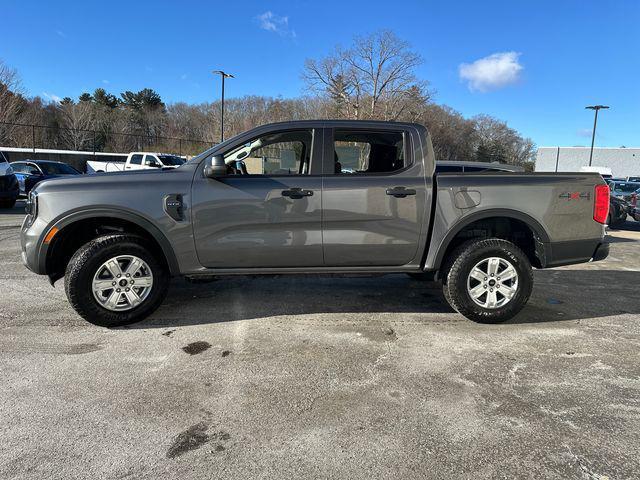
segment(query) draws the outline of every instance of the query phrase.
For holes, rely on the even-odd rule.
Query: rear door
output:
[[[422,145],[415,129],[385,125],[363,129],[344,128],[338,127],[326,130],[323,184],[323,242],[324,258],[326,266],[399,266],[418,262],[422,259],[419,250],[427,210],[431,197],[431,183],[427,186],[422,158]]]
[[[126,162],[125,167],[126,170],[132,169],[133,170],[140,169],[144,168],[142,166],[143,155],[141,154],[133,154],[130,159]]]
[[[322,196],[320,169],[321,163],[322,131],[311,128],[286,130],[266,129],[252,138],[244,136],[228,146],[223,153],[228,167],[228,175],[212,179],[204,177],[201,166],[194,178],[192,190],[193,203],[192,212],[195,244],[200,263],[209,268],[288,268],[322,266],[321,202]]]

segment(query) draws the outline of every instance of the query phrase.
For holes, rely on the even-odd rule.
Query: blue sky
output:
[[[200,2],[128,1],[88,2],[3,0],[0,9],[3,19],[0,58],[19,71],[28,94],[55,97],[73,96],[102,87],[114,93],[150,87],[159,92],[165,101],[205,102],[219,97],[219,82],[209,72],[220,67],[237,76],[226,84],[228,97],[250,94],[290,97],[305,93],[300,74],[305,59],[326,55],[337,44],[348,45],[353,37],[387,27],[412,44],[425,60],[416,73],[435,89],[435,101],[449,105],[469,117],[484,112],[504,120],[539,145],[589,145],[593,116],[584,106],[598,102],[612,107],[599,115],[597,146],[640,146],[640,2],[635,0],[477,1],[336,1]]]

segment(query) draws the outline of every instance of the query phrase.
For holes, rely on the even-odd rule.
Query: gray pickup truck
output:
[[[22,258],[29,270],[48,276],[52,284],[64,276],[66,293],[72,306],[87,321],[104,326],[117,326],[141,320],[152,313],[166,297],[170,276],[203,277],[230,275],[324,273],[400,273],[442,281],[445,297],[454,309],[476,322],[495,323],[512,318],[526,303],[533,287],[532,267],[544,268],[603,259],[609,252],[603,238],[609,203],[609,188],[597,173],[537,174],[513,173],[435,173],[435,159],[428,131],[418,124],[365,121],[301,121],[265,125],[229,139],[173,170],[106,174],[42,181],[30,194],[21,235]]]

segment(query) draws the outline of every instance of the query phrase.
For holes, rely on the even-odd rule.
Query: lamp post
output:
[[[585,109],[590,109],[595,111],[594,126],[593,125],[592,138],[591,147],[590,151],[589,166],[593,165],[592,164],[592,160],[594,145],[596,129],[597,124],[598,112],[601,109],[608,109],[610,106],[600,105],[594,105],[590,106],[586,106]]]
[[[223,142],[224,140],[224,98],[225,78],[236,78],[231,74],[227,73],[221,70],[212,71],[213,74],[220,74],[222,83],[221,88],[221,136],[220,141]]]

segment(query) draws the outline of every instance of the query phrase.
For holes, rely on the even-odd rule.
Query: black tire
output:
[[[608,225],[609,227],[614,229],[618,229],[624,225],[625,221],[625,219],[617,218],[612,218],[610,215],[612,214],[609,214],[609,218]]]
[[[474,240],[464,243],[453,252],[449,257],[443,273],[443,287],[444,295],[451,307],[466,317],[473,321],[481,323],[500,323],[508,320],[515,316],[526,304],[530,296],[533,285],[533,272],[529,260],[522,250],[512,243],[501,239],[491,238],[480,240]],[[518,274],[518,283],[516,293],[505,305],[495,308],[485,308],[475,303],[468,291],[467,282],[472,268],[484,259],[491,257],[500,257],[511,263]]]
[[[99,237],[82,246],[73,256],[67,266],[65,276],[65,289],[68,300],[77,313],[87,321],[98,326],[113,327],[134,323],[147,317],[157,309],[165,298],[168,289],[170,276],[166,267],[163,262],[155,257],[144,245],[144,240],[139,237],[122,234],[114,234]],[[147,263],[153,275],[153,284],[148,295],[141,304],[131,310],[121,311],[112,311],[102,306],[95,298],[92,291],[92,284],[93,278],[99,268],[109,259],[121,255],[134,255]]]
[[[0,201],[0,208],[6,209],[10,209],[14,207],[16,203],[16,199],[11,199],[9,200],[4,200]]]

